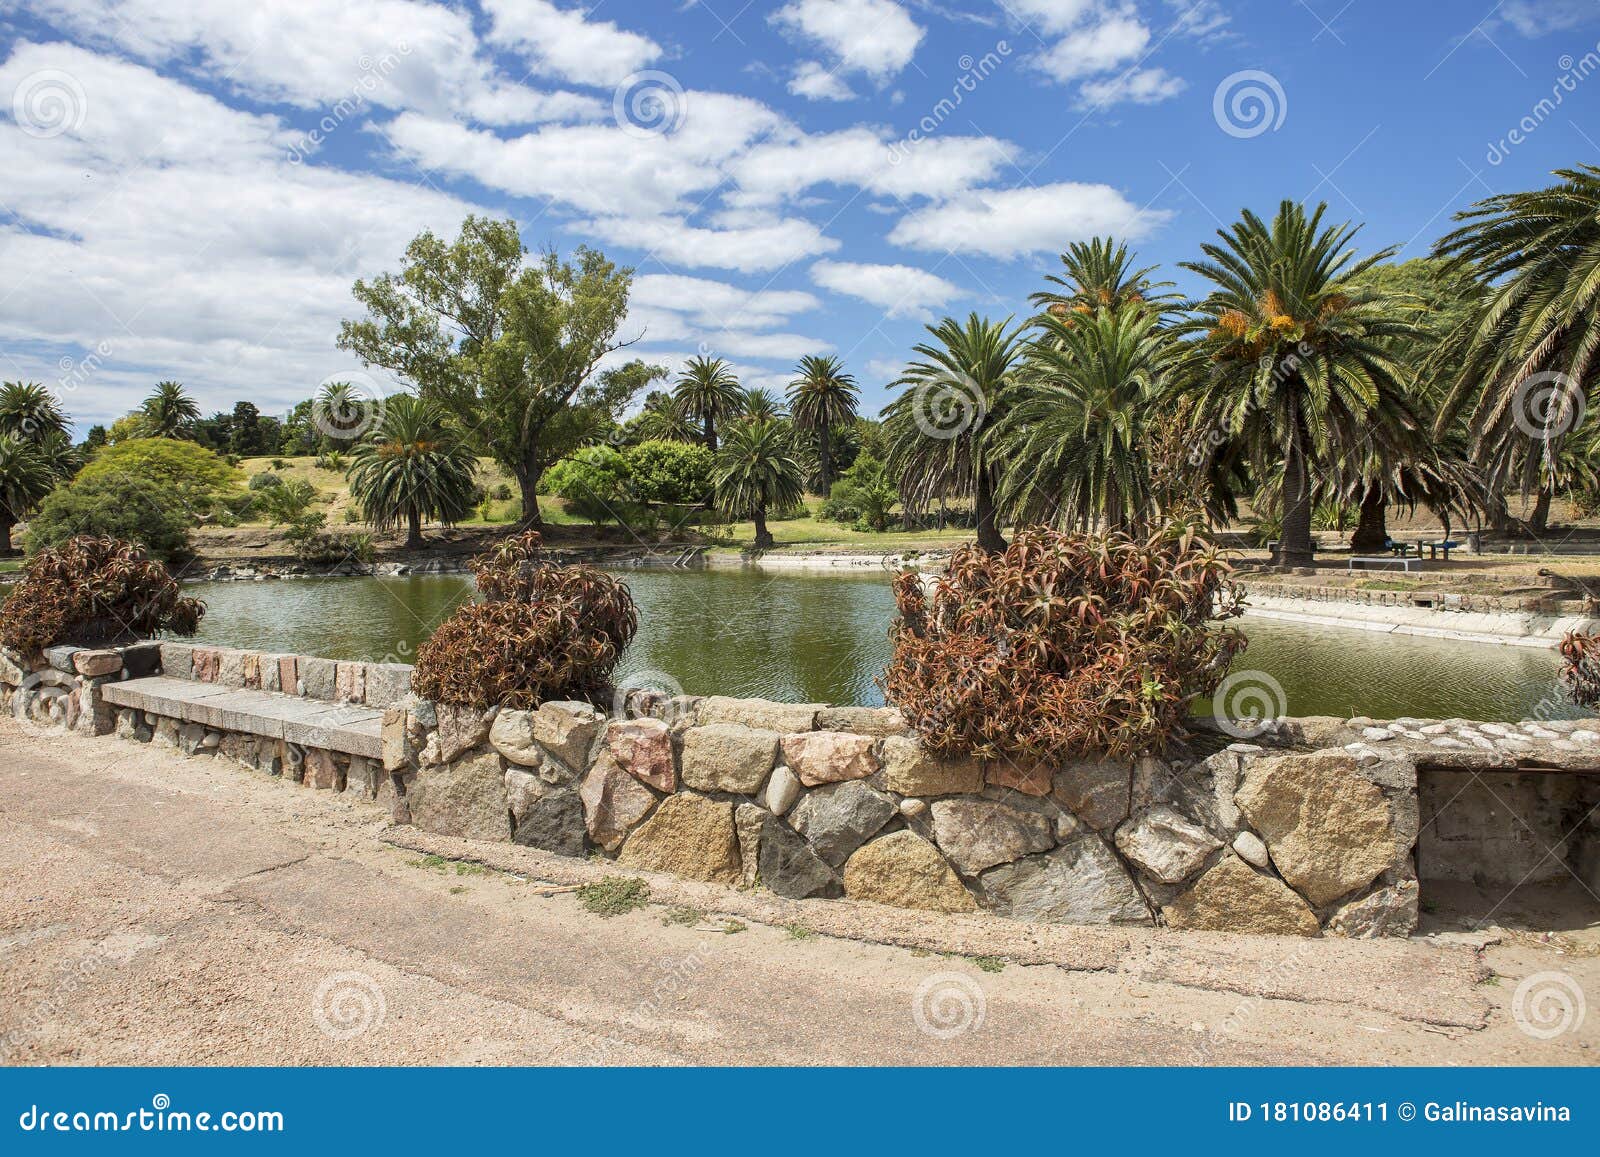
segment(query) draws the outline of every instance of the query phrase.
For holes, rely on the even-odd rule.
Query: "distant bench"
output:
[[[1364,570],[1368,566],[1398,566],[1405,571],[1410,571],[1414,567],[1420,571],[1422,567],[1422,559],[1418,557],[1393,555],[1391,556],[1351,556],[1348,561],[1347,572],[1353,572],[1357,563],[1362,564]]]
[[[376,759],[382,758],[382,709],[355,704],[345,704],[164,676],[153,676],[105,684],[99,691],[105,703],[229,732],[252,734],[301,746]]]

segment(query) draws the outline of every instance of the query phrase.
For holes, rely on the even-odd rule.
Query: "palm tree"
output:
[[[807,355],[799,363],[796,378],[790,383],[788,398],[795,425],[799,430],[814,433],[818,440],[820,493],[827,496],[833,480],[831,450],[831,435],[834,428],[856,418],[859,391],[854,378],[845,372],[842,362],[835,356]]]
[[[1182,328],[1199,335],[1187,348],[1188,384],[1200,430],[1214,429],[1241,443],[1245,456],[1263,470],[1281,462],[1283,527],[1276,560],[1280,565],[1307,566],[1313,563],[1311,469],[1335,461],[1381,425],[1378,417],[1403,404],[1402,372],[1387,351],[1386,342],[1416,333],[1410,322],[1397,317],[1386,295],[1358,284],[1361,273],[1393,253],[1389,249],[1357,261],[1349,244],[1358,228],[1347,225],[1322,227],[1325,203],[1309,215],[1301,204],[1284,200],[1270,226],[1252,212],[1202,248],[1207,260],[1182,264],[1216,285]]]
[[[53,434],[65,435],[68,422],[55,395],[42,384],[17,381],[0,384],[0,434],[37,445]]]
[[[1102,309],[1119,310],[1127,306],[1155,307],[1158,314],[1177,301],[1176,295],[1164,292],[1172,283],[1151,281],[1149,276],[1157,267],[1133,268],[1133,258],[1125,246],[1108,237],[1073,243],[1060,257],[1063,268],[1062,275],[1047,275],[1046,280],[1062,288],[1065,292],[1043,291],[1030,295],[1030,300],[1045,312],[1062,320]]]
[[[1441,430],[1460,412],[1468,412],[1475,456],[1485,464],[1490,483],[1496,490],[1515,477],[1526,496],[1537,490],[1538,499],[1529,525],[1542,532],[1557,479],[1562,442],[1577,428],[1596,383],[1600,328],[1600,168],[1586,165],[1556,172],[1562,183],[1542,189],[1490,197],[1456,216],[1465,224],[1436,243],[1436,252],[1470,268],[1487,291],[1482,307],[1440,345],[1438,361],[1455,363],[1451,387],[1436,417]]]
[[[16,554],[12,544],[12,529],[53,489],[56,479],[30,442],[7,433],[0,433],[0,555]]]
[[[1100,521],[1106,529],[1143,533],[1153,511],[1148,443],[1171,359],[1172,342],[1155,310],[1099,309],[1086,315],[1043,315],[1009,407],[994,432],[997,459],[1005,464],[998,501],[1018,522],[1035,522],[1088,530]]]
[[[923,360],[910,364],[894,385],[907,388],[883,410],[889,470],[898,478],[902,505],[908,514],[924,514],[934,500],[949,497],[974,499],[978,545],[988,552],[1005,550],[994,496],[1001,466],[991,447],[993,428],[1003,416],[1005,391],[1011,386],[1024,351],[1019,327],[1010,329],[1011,318],[997,324],[972,313],[964,326],[949,317],[928,329],[934,340],[913,347]]]
[[[791,454],[792,433],[783,423],[765,417],[735,423],[727,431],[724,445],[719,451],[713,478],[715,502],[731,519],[751,518],[755,525],[754,548],[759,551],[769,549],[776,543],[766,524],[767,512],[795,507],[804,500],[803,474],[800,466]]]
[[[640,413],[633,426],[639,440],[665,440],[689,443],[697,441],[699,436],[678,402],[672,395],[663,391],[651,391],[646,398]]]
[[[447,425],[437,406],[407,394],[388,399],[375,430],[356,450],[348,476],[352,496],[360,503],[365,519],[383,533],[404,522],[407,526],[406,549],[421,548],[423,519],[437,520],[449,525],[466,517],[472,509],[476,460],[466,445]]]
[[[745,398],[742,408],[742,416],[748,418],[764,418],[778,420],[788,417],[778,396],[769,390],[758,388],[752,388],[745,391]]]
[[[200,418],[200,408],[177,381],[161,381],[141,405],[141,423],[146,437],[185,438],[190,426]]]
[[[744,394],[730,365],[724,359],[696,356],[687,362],[675,386],[674,395],[685,417],[701,423],[705,447],[715,452],[718,447],[717,426],[740,413],[744,400]]]

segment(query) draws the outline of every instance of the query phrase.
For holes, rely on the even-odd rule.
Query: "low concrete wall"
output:
[[[1587,799],[1596,781],[1574,788],[1567,773],[1600,773],[1600,723],[1567,721],[1512,725],[1450,721],[1307,718],[1276,722],[1244,742],[1200,733],[1195,746],[1132,761],[1084,760],[1033,766],[940,757],[926,749],[895,710],[633,692],[606,713],[582,702],[550,702],[533,711],[469,709],[424,701],[408,693],[410,668],[176,644],[107,650],[56,649],[39,664],[0,664],[0,698],[22,719],[172,746],[191,755],[220,754],[308,787],[347,792],[381,803],[396,821],[450,836],[519,843],[563,854],[613,857],[621,866],[773,891],[790,898],[841,896],[943,912],[977,910],[1054,923],[1119,923],[1282,934],[1405,935],[1417,924],[1419,850],[1447,873],[1470,873],[1501,857],[1519,820],[1475,808],[1448,819],[1436,775],[1502,774],[1557,799]],[[170,679],[214,684],[202,693],[208,720],[247,719],[289,695],[343,705],[381,728],[381,760],[105,703],[99,687],[148,675],[168,692],[151,702],[178,703]]]

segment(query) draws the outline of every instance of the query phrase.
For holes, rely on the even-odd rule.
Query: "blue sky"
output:
[[[424,227],[450,233],[468,211],[515,216],[529,246],[593,244],[638,269],[627,351],[673,367],[697,351],[728,357],[748,384],[781,389],[802,353],[839,353],[874,411],[925,322],[946,313],[1020,314],[1068,241],[1111,232],[1190,292],[1200,287],[1176,265],[1247,205],[1269,213],[1281,198],[1327,200],[1333,217],[1365,222],[1359,243],[1421,255],[1459,209],[1490,193],[1544,184],[1551,168],[1600,162],[1600,4],[1585,0],[1007,0],[838,0],[631,2],[308,0],[20,0],[0,11],[0,375],[51,383],[81,425],[125,413],[161,377],[185,381],[209,413],[245,397],[271,413],[360,368],[333,345],[354,278],[394,267],[406,241]]]

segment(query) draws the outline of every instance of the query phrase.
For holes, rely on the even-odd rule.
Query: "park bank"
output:
[[[1600,731],[1583,721],[1509,723],[1311,718],[1282,720],[1249,737],[1197,734],[1194,745],[1131,761],[1089,760],[1046,766],[935,757],[892,709],[624,693],[604,712],[582,702],[546,702],[533,711],[471,709],[427,702],[410,693],[411,668],[165,642],[114,648],[51,647],[37,662],[0,661],[0,699],[45,736],[54,726],[169,746],[192,756],[225,756],[311,790],[342,792],[382,805],[394,820],[429,832],[612,859],[623,869],[663,872],[795,898],[846,897],[938,912],[987,911],[1020,919],[1068,924],[1103,923],[1304,935],[1408,935],[1425,891],[1440,884],[1512,887],[1573,876],[1600,890]]]

